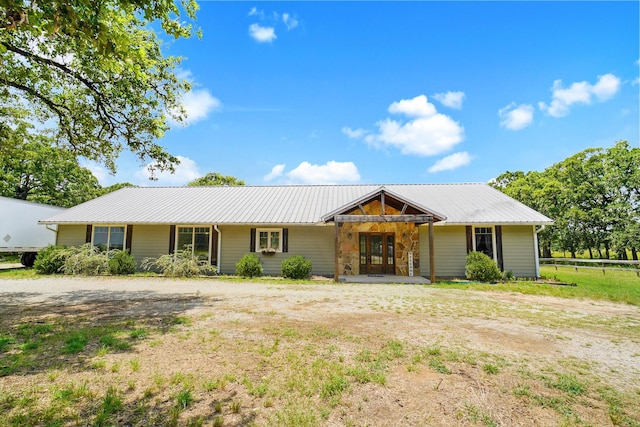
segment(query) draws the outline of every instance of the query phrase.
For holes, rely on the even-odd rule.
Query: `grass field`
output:
[[[606,300],[614,302],[620,302],[635,305],[640,305],[640,278],[632,271],[607,271],[604,275],[601,270],[589,269],[580,269],[577,273],[573,267],[543,267],[539,269],[543,278],[555,280],[563,285],[525,281],[516,281],[492,284],[457,282],[445,282],[433,285],[437,287],[463,289],[470,289],[486,291],[498,291],[517,292],[525,294],[553,296],[567,298],[585,298],[597,300]]]

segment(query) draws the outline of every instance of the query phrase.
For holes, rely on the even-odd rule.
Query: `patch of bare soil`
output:
[[[108,325],[120,321],[150,332],[126,351],[101,351],[99,342],[90,343],[79,355],[52,354],[49,362],[0,377],[0,395],[37,389],[41,407],[53,403],[56,389],[84,383],[92,392],[69,411],[65,424],[94,424],[106,389],[114,387],[123,399],[123,407],[109,416],[110,423],[125,425],[198,425],[314,425],[421,426],[480,425],[528,426],[585,425],[632,425],[640,422],[640,310],[628,305],[516,294],[434,289],[424,286],[225,283],[217,280],[181,281],[150,279],[45,279],[0,283],[0,334],[8,335],[25,323],[63,322],[71,329],[79,322]],[[0,408],[16,414],[25,409],[9,405],[0,396]],[[181,408],[179,395],[186,389],[192,400]]]

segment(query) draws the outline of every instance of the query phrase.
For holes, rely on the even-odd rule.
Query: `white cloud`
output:
[[[426,156],[436,155],[447,151],[464,139],[464,128],[448,116],[437,112],[435,106],[428,102],[426,95],[420,95],[412,99],[405,99],[391,104],[387,110],[391,113],[404,114],[412,119],[405,122],[387,118],[376,123],[378,130],[378,134],[366,134],[353,131],[349,128],[342,128],[345,134],[363,137],[366,142],[375,147],[381,147],[388,146],[398,148],[402,154]]]
[[[218,99],[211,95],[209,91],[205,89],[200,89],[198,90],[193,90],[184,94],[182,101],[182,105],[187,115],[185,123],[179,123],[173,120],[169,121],[174,124],[179,124],[185,127],[207,118],[209,113],[220,108],[222,104]]]
[[[458,152],[443,158],[438,161],[432,166],[428,170],[428,172],[433,173],[442,171],[451,170],[467,165],[471,162],[472,156],[469,155],[468,152]]]
[[[274,27],[264,27],[257,23],[249,25],[249,33],[251,37],[255,40],[260,43],[270,43],[277,38]]]
[[[294,169],[285,175],[291,183],[312,184],[328,184],[351,183],[356,182],[360,180],[360,175],[356,166],[353,162],[342,162],[330,161],[323,165],[313,165],[305,161],[303,162]]]
[[[293,17],[291,17],[289,13],[283,13],[282,16],[282,20],[288,30],[295,28],[299,25],[299,23],[297,19]]]
[[[352,129],[346,126],[342,128],[342,133],[349,137],[351,139],[359,139],[363,137],[363,136],[367,134],[367,131],[363,129],[359,128],[360,129]]]
[[[447,107],[454,109],[461,109],[463,101],[465,96],[464,92],[458,91],[455,92],[450,91],[443,93],[435,94],[433,97],[442,104]]]
[[[264,19],[264,11],[261,10],[254,6],[254,7],[251,8],[248,13],[248,16],[258,16]]]
[[[599,101],[605,101],[615,95],[620,90],[621,80],[613,74],[606,74],[599,77],[595,85],[592,85],[585,81],[572,83],[567,89],[563,87],[561,80],[555,80],[552,89],[552,99],[550,105],[540,102],[538,105],[541,110],[553,117],[563,117],[570,113],[570,107],[574,104],[591,104],[594,95]]]
[[[530,125],[533,120],[534,110],[533,106],[526,104],[516,105],[514,102],[497,111],[501,119],[500,126],[510,130],[520,130]]]
[[[411,117],[427,117],[436,114],[436,109],[434,105],[428,102],[426,95],[420,95],[412,99],[404,99],[398,102],[394,102],[389,106],[388,111],[391,113],[400,114],[404,114]]]
[[[196,162],[187,157],[177,156],[180,163],[175,166],[175,173],[171,174],[169,171],[155,172],[154,177],[158,179],[154,181],[150,181],[151,174],[148,168],[154,163],[149,163],[142,169],[136,172],[134,175],[138,182],[142,185],[185,185],[189,182],[204,175],[199,170],[199,168]]]
[[[286,165],[284,164],[279,164],[275,166],[274,166],[269,174],[265,175],[263,179],[264,179],[264,181],[268,182],[278,177],[282,176],[283,173]]]
[[[615,95],[619,91],[621,80],[617,77],[611,74],[605,74],[607,75],[600,76],[598,81],[592,88],[592,92],[600,101],[604,101],[609,99]]]

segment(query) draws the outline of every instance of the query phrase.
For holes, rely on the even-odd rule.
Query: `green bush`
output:
[[[123,251],[118,250],[114,250],[109,253],[110,258],[108,263],[109,267],[109,272],[114,275],[132,274],[135,273],[136,263],[134,258],[127,250]]]
[[[304,257],[299,255],[297,255],[284,260],[283,260],[281,265],[283,277],[293,279],[308,279],[312,270],[312,262]]]
[[[467,279],[477,281],[486,282],[498,280],[502,278],[502,275],[495,261],[482,252],[470,252],[466,258],[465,274]]]
[[[198,275],[210,274],[215,272],[215,268],[206,261],[199,260],[193,256],[191,247],[187,246],[184,250],[179,250],[172,254],[167,254],[163,255],[158,258],[146,258],[142,260],[141,267],[146,270],[157,270],[165,276],[176,277],[190,277]]]
[[[66,258],[69,254],[69,252],[66,248],[52,245],[50,245],[39,251],[36,257],[33,268],[39,273],[44,274],[53,274],[60,273],[65,262]]]
[[[250,253],[244,255],[236,264],[236,275],[243,277],[260,277],[263,273],[263,268],[260,260],[256,254]]]
[[[63,273],[73,275],[105,275],[109,273],[109,260],[108,253],[102,251],[98,248],[88,243],[78,248],[72,248],[66,249],[69,253],[61,270]]]

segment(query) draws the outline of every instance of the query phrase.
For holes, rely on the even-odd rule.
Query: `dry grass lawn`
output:
[[[156,278],[45,278],[34,280],[0,280],[0,425],[134,425],[238,426],[242,425],[325,426],[448,426],[452,425],[509,426],[640,425],[640,308],[632,305],[501,292],[481,292],[410,285],[230,283],[219,280],[167,280]]]

